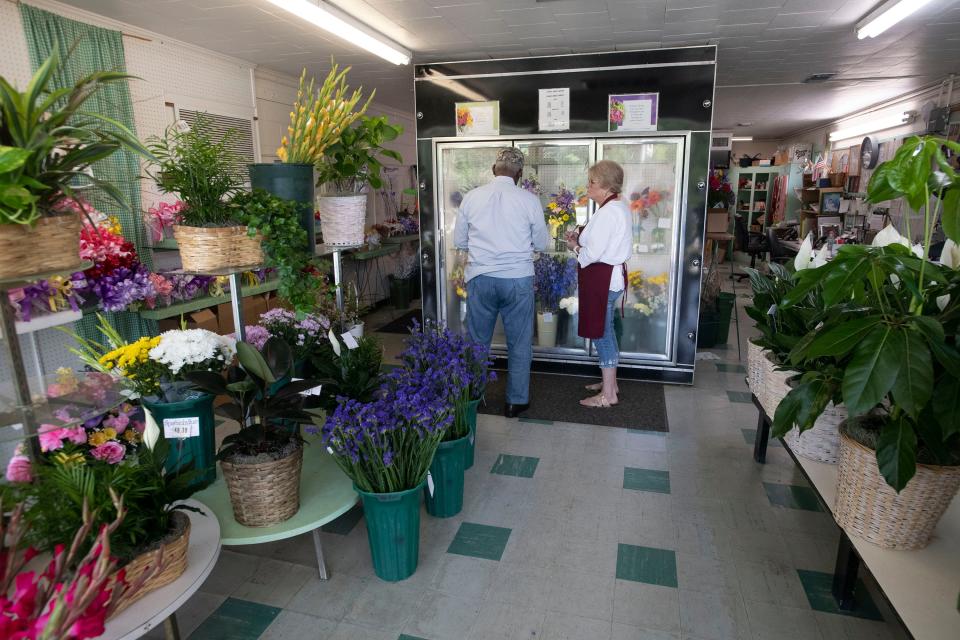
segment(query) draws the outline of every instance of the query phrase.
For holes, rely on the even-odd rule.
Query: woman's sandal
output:
[[[602,382],[598,383],[590,384],[585,386],[585,389],[589,391],[594,391],[598,392],[602,391]],[[619,395],[619,388],[617,388],[617,392]]]
[[[618,404],[617,402],[611,403],[601,394],[581,400],[580,403],[582,406],[596,408],[610,408]]]

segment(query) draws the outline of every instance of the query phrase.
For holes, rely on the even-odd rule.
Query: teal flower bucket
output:
[[[152,414],[162,434],[170,444],[170,451],[166,464],[167,473],[175,473],[183,468],[191,467],[199,472],[191,487],[202,487],[212,483],[216,478],[216,458],[215,425],[213,410],[213,395],[197,391],[194,396],[178,402],[166,403],[143,400],[143,404]]]
[[[467,405],[466,414],[467,422],[470,430],[464,450],[464,469],[470,469],[474,464],[477,433],[477,428],[478,406],[482,399],[471,400]]]
[[[387,493],[368,493],[360,490],[354,486],[362,501],[366,523],[373,567],[377,576],[385,581],[394,582],[406,579],[415,573],[418,564],[420,528],[420,500],[426,481],[414,488],[406,491]]]
[[[430,467],[430,474],[433,481],[433,488],[428,481],[428,485],[424,490],[424,498],[427,511],[430,515],[442,518],[451,517],[458,514],[462,510],[464,490],[464,470],[466,450],[470,436],[466,436],[455,440],[440,443]]]

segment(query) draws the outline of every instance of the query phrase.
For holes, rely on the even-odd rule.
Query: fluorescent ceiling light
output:
[[[858,39],[871,38],[879,35],[932,1],[933,0],[888,0],[872,12],[856,25]]]
[[[853,138],[870,133],[903,125],[912,121],[913,117],[913,113],[908,111],[897,114],[890,114],[877,117],[858,125],[854,125],[846,128],[842,128],[829,134],[829,139],[831,142]]]
[[[307,0],[266,0],[272,4],[326,31],[346,42],[355,45],[397,65],[404,65],[410,62],[412,53],[386,41],[378,34],[361,23],[342,17],[322,4],[316,4]]]
[[[733,142],[748,142],[753,141],[753,137],[751,136],[735,136],[731,138],[732,143]]]

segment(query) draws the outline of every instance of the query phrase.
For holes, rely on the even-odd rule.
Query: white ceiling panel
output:
[[[935,81],[952,72],[960,73],[960,0],[937,0],[878,38],[858,41],[853,26],[882,0],[492,0],[327,0],[415,53],[415,62],[621,50],[715,43],[718,47],[718,86],[714,127],[731,128],[743,120],[756,123],[745,134],[773,138],[836,118]],[[378,89],[378,99],[391,106],[412,110],[412,68],[393,66],[303,22],[263,0],[63,0],[68,4],[296,76],[304,66],[316,76],[326,73],[331,53],[342,63],[352,65],[350,83]],[[801,82],[807,75],[837,71],[836,81],[811,85]]]

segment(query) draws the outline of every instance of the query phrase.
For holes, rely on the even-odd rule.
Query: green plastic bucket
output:
[[[718,312],[707,310],[703,310],[700,315],[697,336],[697,348],[710,348],[715,346],[717,342],[717,336],[719,332],[720,319]]]
[[[464,469],[470,469],[474,464],[477,433],[477,426],[478,406],[482,399],[476,399],[469,402],[466,409],[466,418],[470,430],[464,450]]]
[[[411,293],[411,281],[408,279],[402,279],[392,276],[388,276],[391,302],[394,308],[399,310],[408,309],[410,305]]]
[[[421,494],[426,484],[426,480],[416,487],[405,491],[389,493],[368,493],[360,490],[354,486],[362,501],[373,567],[377,576],[385,581],[394,582],[406,579],[415,572],[418,564],[420,529],[420,506]]]
[[[427,512],[432,516],[444,518],[456,515],[462,510],[464,489],[464,468],[466,447],[470,439],[470,435],[451,441],[441,442],[435,454],[429,470],[433,483],[433,492],[429,483],[424,489],[424,496]]]
[[[313,247],[316,243],[315,200],[315,187],[314,168],[312,164],[286,163],[258,163],[248,165],[252,189],[261,188],[279,198],[296,201],[300,204],[300,225],[307,231],[309,247]]]
[[[195,487],[206,486],[216,479],[216,459],[215,426],[213,410],[213,395],[197,391],[195,397],[172,403],[157,403],[143,400],[143,404],[152,414],[163,436],[170,442],[170,452],[165,466],[168,473],[175,473],[183,468],[191,466],[199,472],[198,476],[190,486]],[[194,436],[177,437],[173,434],[175,430],[199,434]]]
[[[719,321],[716,340],[716,344],[726,344],[728,339],[732,311],[735,307],[735,294],[727,292],[719,292],[717,300],[717,305],[719,316]]]

